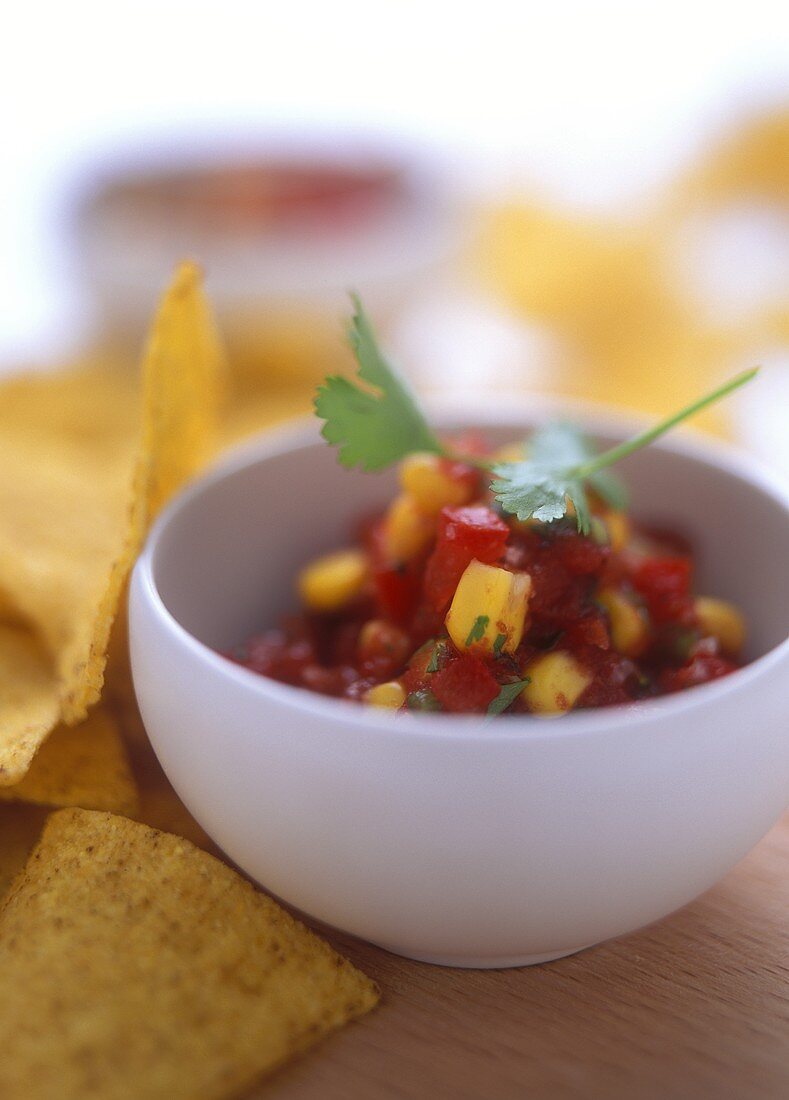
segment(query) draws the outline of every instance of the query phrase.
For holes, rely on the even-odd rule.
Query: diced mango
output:
[[[649,628],[646,614],[622,593],[612,588],[601,589],[597,595],[596,600],[608,613],[612,643],[619,654],[632,658],[642,654],[649,641]]]
[[[399,681],[389,681],[372,687],[366,693],[364,697],[365,702],[374,706],[392,709],[398,709],[403,706],[406,698],[406,693]]]
[[[298,588],[302,601],[311,610],[322,612],[338,611],[362,590],[368,575],[368,563],[364,552],[354,549],[338,551],[320,558],[303,569],[298,578]]]
[[[729,602],[720,599],[708,597],[699,597],[695,599],[694,608],[703,635],[715,637],[724,653],[735,656],[739,654],[744,644],[746,635],[744,619],[740,612]]]
[[[426,452],[418,452],[407,457],[400,463],[399,478],[401,486],[423,512],[436,515],[444,506],[466,504],[472,496],[472,486],[447,473],[439,456]]]
[[[623,512],[611,510],[604,513],[603,520],[607,530],[610,546],[613,551],[618,552],[625,548],[630,538],[631,532],[630,523],[627,517]]]
[[[446,627],[455,646],[461,651],[474,648],[495,655],[514,652],[522,639],[528,603],[531,592],[531,577],[526,573],[509,571],[500,567],[472,560],[461,577],[445,620]]]
[[[571,710],[594,677],[572,655],[564,651],[556,650],[540,656],[527,665],[522,674],[530,680],[521,693],[522,698],[533,713],[544,715],[557,715]]]
[[[384,543],[387,555],[393,562],[405,562],[416,556],[428,546],[435,532],[436,518],[422,510],[411,495],[404,492],[397,496],[388,509],[384,522]]]

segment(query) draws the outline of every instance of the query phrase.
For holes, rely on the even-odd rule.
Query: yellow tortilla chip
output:
[[[103,577],[106,587],[100,600],[90,604],[91,615],[78,621],[75,647],[81,658],[65,670],[61,717],[69,725],[82,719],[101,693],[111,631],[127,578],[151,522],[164,502],[207,461],[216,446],[219,390],[223,359],[214,323],[203,289],[201,272],[194,264],[181,264],[161,304],[153,325],[143,364],[142,435],[124,529],[125,541],[118,557],[111,559]]]
[[[10,787],[0,787],[0,801],[19,801],[54,807],[79,807],[133,815],[139,808],[138,794],[124,745],[116,721],[101,706],[93,711],[83,723],[75,727],[60,726],[52,733],[33,759],[30,769],[20,782]]]
[[[26,772],[39,745],[58,721],[59,711],[57,684],[48,659],[40,645],[25,628],[0,624],[0,786],[14,782]]]
[[[143,443],[138,478],[137,499],[145,501],[145,520],[148,524],[172,494],[201,468],[212,455],[218,443],[219,409],[223,388],[224,359],[212,313],[202,289],[202,274],[194,264],[185,263],[180,265],[155,319],[144,359],[143,375],[144,401]]]
[[[201,465],[212,448],[221,355],[197,267],[182,264],[156,316],[143,370],[142,426],[134,425],[136,403],[128,379],[91,370],[10,382],[0,387],[0,586],[3,607],[14,610],[42,640],[54,664],[55,677],[47,704],[52,717],[33,728],[26,713],[17,717],[7,705],[0,727],[0,785],[15,783],[22,777],[36,748],[60,719],[71,726],[82,720],[100,697],[110,633],[129,571],[152,518],[168,494]]]
[[[328,946],[225,865],[183,840],[119,817],[83,810],[60,810],[50,817],[40,842],[0,908],[0,1033],[3,1037],[0,1092],[5,1100],[177,1100],[196,1100],[235,1096],[266,1072],[377,1003],[375,986]]]
[[[23,868],[39,837],[49,811],[41,807],[22,804],[0,806],[0,902],[7,891],[15,877]]]

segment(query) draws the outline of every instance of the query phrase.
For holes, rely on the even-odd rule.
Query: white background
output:
[[[667,176],[711,134],[752,109],[789,98],[789,19],[785,5],[754,0],[747,3],[569,3],[439,2],[435,0],[210,2],[72,0],[68,3],[26,3],[5,11],[0,83],[3,118],[0,191],[0,361],[57,348],[77,301],[60,235],[64,201],[75,178],[128,143],[142,148],[153,137],[249,130],[260,124],[361,125],[423,138],[457,155],[471,180],[489,183],[523,182],[576,204],[612,206],[636,199]]]

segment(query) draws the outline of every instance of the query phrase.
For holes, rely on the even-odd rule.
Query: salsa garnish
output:
[[[583,434],[568,424],[550,424],[509,448],[491,450],[480,437],[445,440],[432,431],[410,392],[382,355],[362,306],[356,298],[351,338],[364,388],[346,378],[328,378],[318,392],[315,405],[327,440],[338,447],[341,463],[373,471],[399,462],[400,491],[385,511],[365,523],[354,546],[329,554],[303,569],[298,584],[303,609],[276,629],[255,636],[226,656],[263,675],[321,693],[389,708],[425,712],[558,715],[573,709],[625,703],[678,691],[724,676],[740,666],[745,630],[741,613],[725,600],[693,594],[693,550],[681,534],[647,529],[627,517],[627,491],[608,467],[755,377],[749,370],[649,430],[598,455]]]

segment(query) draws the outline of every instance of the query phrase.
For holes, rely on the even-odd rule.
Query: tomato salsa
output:
[[[363,520],[350,546],[311,562],[297,578],[302,608],[276,627],[254,635],[226,655],[243,666],[276,680],[327,695],[389,708],[428,712],[557,715],[575,709],[620,704],[680,691],[724,676],[739,667],[744,637],[743,617],[730,602],[694,593],[694,557],[691,545],[677,534],[643,527],[590,492],[591,522],[588,535],[580,532],[572,513],[555,521],[521,520],[501,509],[478,465],[425,452],[409,454],[399,465],[400,492],[382,514]],[[512,461],[490,453],[481,439],[455,440],[454,453]]]

